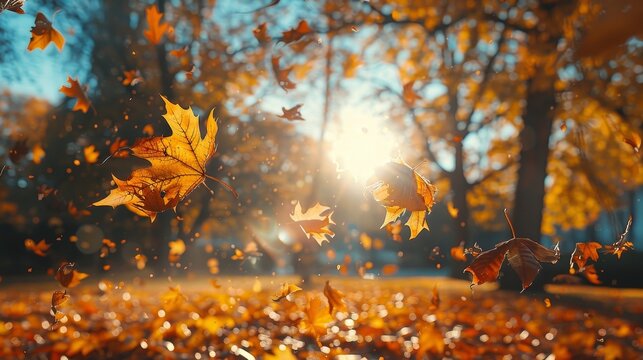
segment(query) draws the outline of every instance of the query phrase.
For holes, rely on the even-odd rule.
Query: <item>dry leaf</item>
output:
[[[46,252],[49,250],[50,246],[46,243],[44,239],[40,241],[37,244],[34,240],[30,239],[26,239],[24,242],[25,248],[30,251],[39,256],[44,257],[46,256]]]
[[[571,256],[570,261],[570,273],[574,268],[574,264],[580,269],[585,267],[586,262],[590,259],[594,261],[594,262],[598,260],[598,254],[597,250],[603,247],[601,244],[596,242],[589,242],[585,243],[577,243],[574,251]]]
[[[478,255],[468,267],[463,271],[472,273],[472,284],[477,285],[496,280],[499,275],[500,268],[506,257],[510,265],[518,275],[522,282],[522,291],[529,287],[541,269],[540,262],[545,262],[556,263],[560,257],[560,253],[557,246],[554,250],[546,248],[538,243],[526,238],[516,238],[512,223],[509,219],[507,211],[505,210],[505,217],[512,231],[512,238],[496,245],[494,249],[485,251]]]
[[[273,72],[281,88],[287,92],[291,90],[296,88],[296,84],[290,81],[289,77],[292,67],[288,67],[283,69],[280,66],[280,56],[273,56],[271,61]]]
[[[426,219],[426,215],[431,212],[431,208],[434,204],[437,188],[406,164],[395,162],[390,162],[376,170],[375,176],[369,181],[370,185],[368,187],[376,201],[386,208],[386,216],[381,228],[396,220],[406,211],[410,210],[411,214],[406,224],[411,230],[410,240],[414,238],[424,229],[429,229]]]
[[[296,28],[293,28],[282,33],[282,37],[280,41],[286,44],[300,40],[304,36],[312,32],[312,30],[308,24],[305,20],[301,20],[298,24]]]
[[[459,246],[451,248],[450,252],[451,256],[454,260],[464,262],[467,260],[465,254],[464,243],[461,243]]]
[[[434,286],[432,292],[431,305],[429,308],[429,310],[434,311],[438,309],[440,304],[440,300],[439,293],[437,288],[437,284],[435,285]]]
[[[144,81],[141,75],[139,70],[129,70],[123,72],[123,77],[122,84],[126,86],[134,86]]]
[[[329,212],[330,208],[322,205],[319,203],[310,208],[305,212],[302,212],[301,204],[297,201],[293,214],[290,215],[291,219],[299,225],[308,238],[313,237],[321,247],[323,241],[329,241],[326,235],[334,237],[335,233],[329,229],[330,224],[335,224],[331,218],[333,211]],[[326,213],[329,215],[322,215]]]
[[[39,164],[41,163],[43,158],[45,157],[46,153],[40,144],[35,144],[33,148],[32,149],[32,160],[35,164]]]
[[[284,345],[280,345],[273,348],[272,351],[273,354],[265,354],[264,359],[267,360],[298,360],[292,352],[290,348]]]
[[[94,145],[89,145],[83,149],[85,160],[88,164],[92,164],[96,163],[100,155],[100,153],[96,150]]]
[[[35,20],[35,24],[31,29],[32,36],[27,48],[29,52],[35,49],[40,49],[44,50],[49,44],[53,42],[60,52],[61,52],[66,41],[60,32],[53,28],[52,23],[47,19],[43,13],[38,12]]]
[[[76,98],[76,102],[72,110],[73,111],[81,111],[86,114],[91,106],[91,103],[82,87],[81,86],[78,81],[68,77],[67,82],[70,84],[69,87],[61,86],[59,91],[65,95],[69,97]]]
[[[591,283],[597,285],[603,283],[599,280],[597,271],[594,264],[592,264],[584,267],[579,270],[580,273]]]
[[[95,206],[112,206],[127,205],[148,217],[153,221],[158,213],[173,208],[207,178],[222,184],[236,196],[236,192],[229,185],[218,179],[206,174],[206,164],[215,152],[215,138],[217,131],[217,125],[211,112],[208,118],[206,126],[207,131],[206,137],[202,139],[199,127],[199,119],[195,116],[190,108],[184,109],[177,105],[171,103],[163,96],[167,112],[164,117],[172,131],[172,135],[167,137],[155,137],[138,140],[130,149],[133,155],[151,162],[149,167],[135,169],[127,180],[121,180],[113,176],[117,188],[113,189],[107,197],[93,204]]]
[[[178,261],[183,253],[184,254],[186,250],[186,246],[184,241],[182,239],[178,239],[175,241],[171,241],[168,243],[169,249],[170,247],[168,258],[170,262],[178,262]]]
[[[289,301],[292,301],[292,294],[298,291],[301,291],[302,289],[296,285],[287,283],[283,283],[281,286],[279,291],[273,296],[272,301],[277,302],[284,298],[285,298]]]
[[[419,336],[419,347],[416,354],[416,359],[423,359],[428,356],[428,358],[441,358],[445,348],[444,337],[440,330],[432,325],[424,325],[418,330]]]
[[[259,25],[253,30],[253,34],[260,44],[266,44],[270,42],[271,38],[267,30],[267,23],[263,23]]]
[[[611,245],[604,245],[604,252],[610,254],[617,255],[619,260],[622,254],[622,253],[633,249],[634,247],[632,242],[627,241],[627,236],[630,230],[632,223],[632,216],[630,216],[627,223],[625,231],[620,235],[619,240]]]
[[[337,311],[347,311],[346,304],[344,298],[345,297],[343,293],[331,287],[329,281],[326,281],[325,286],[323,292],[328,301],[329,307],[329,314],[332,315]]]
[[[177,58],[185,57],[188,53],[188,46],[184,46],[184,47],[178,49],[174,49],[169,51],[168,54]]]
[[[154,45],[158,45],[163,37],[170,29],[169,24],[160,22],[162,17],[163,17],[163,13],[160,13],[156,5],[153,5],[146,8],[146,18],[148,26],[148,29],[144,31],[144,35],[149,42]]]
[[[403,85],[403,91],[402,96],[404,100],[408,105],[412,106],[417,100],[421,99],[421,97],[417,95],[413,89],[413,88],[415,81],[410,81]]]
[[[82,280],[88,277],[89,275],[85,273],[79,272],[75,269],[75,263],[64,262],[58,269],[55,275],[55,278],[63,287],[70,288],[76,287],[80,282]]]
[[[623,141],[632,147],[635,152],[635,153],[639,153],[641,146],[641,134],[640,136],[637,132],[633,132],[626,137],[624,137]]]
[[[317,296],[314,296],[308,299],[308,304],[305,310],[306,317],[300,321],[299,326],[301,331],[310,335],[319,343],[319,338],[327,333],[328,326],[333,320],[330,314],[327,306],[325,306],[323,301]]]
[[[56,310],[58,306],[62,305],[70,299],[70,296],[66,294],[66,290],[63,291],[57,290],[52,294],[51,303],[52,310]]]
[[[293,107],[289,109],[282,107],[282,110],[283,114],[279,115],[277,115],[281,118],[288,119],[286,120],[293,121],[299,120],[303,121],[305,120],[302,116],[300,109],[303,105],[304,104],[298,104]]]
[[[24,5],[25,0],[0,0],[0,13],[6,10],[7,11],[11,11],[20,14],[24,14],[24,10],[22,8]]]

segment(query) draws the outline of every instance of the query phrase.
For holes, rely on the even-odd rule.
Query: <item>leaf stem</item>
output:
[[[214,177],[207,174],[203,174],[206,178],[216,182],[223,186],[225,188],[232,193],[235,197],[236,198],[240,197],[239,196],[236,190],[230,185],[223,181],[219,179]]]
[[[512,234],[512,238],[516,238],[516,234],[512,223],[509,217],[507,209],[505,207],[504,211],[504,215],[509,226]]]

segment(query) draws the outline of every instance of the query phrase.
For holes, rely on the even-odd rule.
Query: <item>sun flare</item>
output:
[[[350,173],[357,181],[363,182],[373,175],[376,168],[390,161],[395,157],[398,148],[394,136],[389,130],[377,123],[379,121],[354,118],[347,118],[335,132],[330,136],[333,140],[331,144],[331,156],[337,167],[338,171]]]

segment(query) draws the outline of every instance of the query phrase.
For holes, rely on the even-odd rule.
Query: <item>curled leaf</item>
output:
[[[69,97],[76,98],[76,102],[72,110],[75,111],[81,111],[86,114],[91,106],[91,103],[84,90],[78,81],[68,77],[67,82],[69,83],[69,87],[61,86],[59,91],[65,95]]]
[[[68,288],[72,288],[78,285],[80,282],[82,280],[89,276],[89,275],[85,273],[79,272],[75,269],[75,263],[64,262],[58,269],[55,275],[55,279],[64,287]]]
[[[289,301],[292,301],[292,294],[298,291],[301,291],[302,289],[296,285],[287,283],[283,283],[281,286],[279,291],[273,296],[272,301],[277,302],[285,298]]]
[[[65,40],[61,33],[57,31],[43,13],[38,12],[36,16],[35,23],[31,30],[32,36],[27,48],[29,52],[35,49],[40,49],[44,50],[52,41],[59,51],[62,51],[65,41]]]
[[[318,203],[303,213],[301,205],[298,201],[293,212],[290,216],[292,220],[298,224],[304,232],[308,238],[313,237],[317,242],[321,246],[324,241],[330,241],[326,236],[334,237],[335,233],[329,228],[330,224],[335,224],[331,218],[333,211],[329,212],[330,208],[322,205]]]
[[[282,69],[280,65],[280,56],[273,56],[271,61],[273,72],[281,88],[285,91],[291,90],[296,88],[296,84],[289,79],[289,75],[292,70],[292,67],[289,67]]]
[[[299,120],[303,121],[305,120],[302,116],[300,109],[303,105],[304,104],[298,104],[293,107],[288,109],[284,107],[282,107],[282,111],[283,113],[278,117],[286,119],[290,121],[294,121]]]
[[[329,281],[326,281],[323,293],[327,299],[329,304],[329,314],[333,315],[337,311],[347,311],[346,304],[344,298],[344,294],[340,291],[332,288]]]

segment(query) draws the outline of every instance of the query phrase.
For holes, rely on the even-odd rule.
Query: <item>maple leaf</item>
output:
[[[80,272],[75,269],[75,263],[63,262],[57,271],[55,275],[55,279],[64,287],[68,288],[72,288],[78,285],[80,281],[88,277],[89,275],[85,273]]]
[[[134,86],[140,83],[144,80],[141,75],[139,70],[128,70],[123,72],[123,77],[122,84],[125,86]]]
[[[296,84],[291,81],[288,77],[293,67],[284,68],[286,69],[281,69],[280,64],[280,56],[273,56],[271,59],[272,68],[276,78],[281,88],[285,91],[291,90],[296,88]]]
[[[100,155],[100,154],[96,149],[94,145],[89,145],[83,149],[85,160],[88,164],[92,164],[96,163]]]
[[[324,296],[327,298],[329,306],[329,314],[332,315],[337,311],[347,311],[346,304],[344,300],[344,295],[342,292],[331,287],[329,281],[326,281],[323,291]]]
[[[158,45],[164,35],[170,31],[170,25],[166,23],[160,23],[162,16],[163,18],[163,13],[160,13],[156,5],[152,5],[146,8],[146,20],[148,25],[148,29],[144,31],[144,35],[149,42],[154,45]]]
[[[184,46],[184,47],[178,49],[174,49],[169,51],[168,54],[177,58],[185,57],[188,53],[188,46]]]
[[[506,209],[505,208],[504,214],[512,233],[512,238],[496,245],[494,249],[488,250],[480,253],[464,271],[472,274],[472,284],[477,285],[496,280],[498,278],[500,269],[505,257],[510,265],[518,275],[522,283],[522,292],[530,286],[541,269],[540,262],[545,262],[556,263],[560,257],[560,253],[557,246],[553,250],[547,248],[532,240],[525,238],[517,238]]]
[[[25,0],[0,0],[0,13],[3,11],[11,11],[20,14],[24,14],[24,10],[22,8],[24,5]]]
[[[310,33],[312,33],[312,29],[308,25],[307,21],[301,20],[298,24],[296,28],[293,28],[283,32],[280,41],[286,44],[300,40],[304,36]]]
[[[45,156],[46,154],[45,150],[42,148],[40,144],[35,144],[32,149],[32,161],[36,164],[40,164]]]
[[[266,44],[270,42],[271,38],[267,30],[267,23],[263,23],[259,25],[254,29],[253,30],[253,34],[254,36],[261,45]]]
[[[29,52],[35,49],[40,49],[44,50],[49,44],[53,42],[60,52],[62,51],[65,41],[65,40],[61,33],[57,31],[43,13],[38,12],[36,16],[35,23],[31,30],[32,36],[27,48]]]
[[[46,243],[44,239],[40,241],[37,243],[32,239],[26,239],[24,242],[25,248],[30,251],[39,256],[44,257],[46,256],[46,252],[49,250],[50,246]]]
[[[282,115],[278,115],[278,117],[286,119],[290,121],[294,121],[299,120],[303,121],[305,120],[302,116],[300,109],[303,105],[304,104],[298,104],[293,107],[289,109],[282,107],[282,111],[283,113]]]
[[[465,262],[467,260],[466,257],[464,250],[464,243],[462,243],[458,246],[450,248],[450,253],[452,258],[457,261]]]
[[[107,197],[92,204],[96,206],[113,206],[126,205],[137,213],[149,217],[153,222],[158,213],[173,208],[207,178],[217,182],[237,196],[233,188],[224,182],[205,173],[206,165],[215,152],[215,137],[218,129],[212,111],[207,119],[205,139],[201,136],[198,117],[193,114],[191,108],[185,109],[170,102],[162,96],[167,112],[164,117],[172,132],[172,136],[140,139],[130,148],[133,155],[149,162],[151,166],[133,170],[128,180],[121,180],[113,176],[113,180],[117,187],[111,191]]]
[[[622,254],[622,253],[633,249],[634,247],[632,242],[627,241],[627,236],[630,230],[632,223],[632,216],[630,216],[627,223],[625,231],[620,235],[619,240],[614,243],[610,245],[604,245],[604,252],[610,254],[617,255],[619,260]]]
[[[69,300],[70,296],[66,294],[66,290],[63,291],[57,290],[52,293],[51,304],[51,306],[52,310],[56,310],[57,307],[63,304]]]
[[[599,280],[597,271],[594,264],[592,264],[584,267],[579,270],[580,273],[591,283],[597,285],[603,283]]]
[[[603,247],[601,244],[596,242],[588,242],[586,243],[576,243],[575,249],[571,256],[570,261],[570,272],[574,269],[574,264],[580,269],[585,267],[586,262],[590,259],[594,261],[598,261],[598,254],[597,250]]]
[[[62,86],[59,90],[60,92],[69,97],[76,98],[77,100],[72,110],[73,111],[81,111],[86,114],[91,106],[91,103],[82,87],[81,86],[78,81],[68,77],[66,81],[70,84],[69,87]]]
[[[277,302],[284,298],[285,298],[289,301],[292,301],[292,294],[298,291],[301,291],[302,289],[296,285],[287,283],[283,283],[281,286],[279,291],[273,296],[272,301]]]
[[[413,169],[404,163],[390,162],[376,170],[376,174],[370,181],[368,188],[372,193],[375,200],[386,208],[386,216],[381,228],[396,220],[406,211],[410,210],[411,214],[406,224],[411,230],[410,240],[414,238],[424,229],[429,229],[426,217],[434,204],[437,188]]]
[[[329,225],[334,223],[331,218],[333,211],[329,212],[328,215],[322,215],[331,209],[318,203],[303,213],[301,205],[298,201],[295,206],[293,214],[290,214],[291,219],[299,225],[308,238],[313,237],[321,247],[323,241],[330,241],[326,236],[334,237],[335,233],[329,229]]]
[[[110,155],[111,157],[120,158],[125,158],[129,156],[129,152],[126,149],[127,145],[127,141],[126,139],[116,138],[110,145],[109,149]]]
[[[323,301],[317,296],[314,296],[310,298],[309,297],[307,306],[304,312],[306,317],[300,321],[299,326],[301,331],[312,336],[320,346],[319,338],[327,333],[327,327],[333,320],[327,306],[325,306]]]
[[[424,359],[428,355],[437,355],[438,359],[444,352],[445,348],[444,337],[441,331],[433,325],[423,325],[418,331],[419,337],[418,341],[419,345],[416,355],[416,359]],[[434,357],[429,356],[430,359]]]

